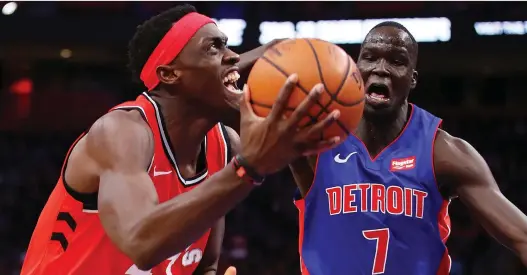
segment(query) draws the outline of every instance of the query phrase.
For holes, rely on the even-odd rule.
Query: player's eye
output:
[[[209,44],[208,50],[211,51],[215,51],[219,50],[216,44],[214,43],[210,43],[212,44]]]
[[[392,60],[392,64],[396,65],[397,66],[402,66],[407,64],[407,60],[403,58],[396,58]]]
[[[361,59],[369,61],[373,61],[375,60],[374,56],[368,53],[361,55]]]
[[[228,47],[226,45],[226,40],[218,38],[219,39],[214,39],[209,45],[209,50],[214,51],[222,50]]]

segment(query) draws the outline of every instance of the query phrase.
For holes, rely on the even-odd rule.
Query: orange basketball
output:
[[[317,39],[293,39],[283,41],[267,50],[264,54],[255,64],[248,78],[248,83],[251,93],[251,103],[255,113],[260,116],[265,117],[269,114],[273,104],[277,98],[280,90],[289,75],[296,73],[299,80],[289,100],[286,116],[291,115],[293,111],[302,101],[316,84],[324,83],[324,92],[320,95],[317,103],[309,111],[309,115],[301,123],[301,127],[314,123],[323,119],[335,109],[340,110],[341,114],[337,122],[325,130],[323,139],[335,136],[340,136],[342,142],[351,133],[355,131],[362,116],[364,105],[364,84],[354,61],[344,50],[332,43]]]

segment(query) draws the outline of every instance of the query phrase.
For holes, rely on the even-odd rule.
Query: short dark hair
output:
[[[143,67],[154,50],[173,25],[173,23],[179,20],[186,15],[193,12],[196,12],[196,8],[189,4],[183,4],[172,8],[161,13],[149,19],[137,27],[136,31],[128,46],[128,67],[132,74],[133,80],[141,83],[140,76]]]
[[[385,21],[376,25],[370,30],[366,36],[366,37],[370,35],[370,33],[374,31],[376,29],[382,27],[393,27],[398,29],[408,34],[412,42],[413,43],[409,46],[412,47],[409,49],[411,54],[412,54],[415,61],[417,60],[418,52],[418,44],[414,37],[409,31],[408,29],[401,24],[397,22],[393,21]]]

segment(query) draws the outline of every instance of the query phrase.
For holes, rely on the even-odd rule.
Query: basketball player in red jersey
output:
[[[215,274],[224,230],[224,215],[246,196],[267,174],[276,172],[301,155],[333,146],[339,138],[319,141],[316,137],[339,116],[338,110],[316,125],[297,131],[298,122],[304,117],[321,92],[321,85],[317,85],[289,119],[283,119],[282,112],[297,79],[294,75],[288,79],[272,112],[267,118],[260,118],[253,113],[247,96],[242,100],[243,94],[234,84],[239,77],[237,64],[248,67],[265,49],[257,49],[240,57],[226,47],[226,37],[209,18],[196,12],[191,5],[182,5],[155,16],[139,27],[129,46],[130,66],[135,76],[141,79],[148,90],[135,100],[118,105],[95,122],[89,130],[74,143],[66,157],[59,181],[42,212],[31,239],[21,275],[103,275],[170,274],[174,275]],[[240,137],[231,129],[220,123],[221,119],[241,111]],[[229,275],[236,273],[231,267]]]
[[[416,41],[405,27],[395,22],[385,22],[374,27],[368,34],[362,44],[357,64],[365,84],[366,98],[364,116],[355,134],[362,143],[357,148],[363,147],[365,152],[364,162],[371,166],[375,159],[398,141],[410,119],[413,106],[408,103],[409,92],[417,85],[417,75],[416,67],[418,50]],[[437,182],[437,190],[428,190],[431,197],[433,191],[445,200],[438,219],[444,219],[446,227],[440,229],[444,243],[450,232],[450,220],[448,216],[448,204],[452,198],[459,197],[473,215],[489,233],[501,243],[515,252],[527,267],[527,217],[501,193],[489,168],[482,156],[467,142],[440,129],[436,129],[431,151],[432,159],[430,170]],[[328,198],[323,188],[314,188],[313,182],[322,183],[323,179],[315,179],[315,172],[322,167],[345,167],[340,164],[349,161],[353,163],[363,162],[357,158],[361,152],[351,158],[352,153],[344,160],[338,155],[324,158],[324,162],[316,157],[300,158],[290,166],[302,198],[298,201],[307,200],[305,208],[310,200],[312,211],[314,207],[327,207],[328,201],[314,203],[313,200]],[[363,203],[366,198],[358,191],[346,196],[351,199],[340,202],[348,207],[360,207],[359,198]],[[437,274],[448,274],[450,267],[450,258],[446,252],[442,260]],[[372,178],[380,178],[381,172],[387,179],[390,167],[385,167],[387,171],[365,170]],[[326,226],[324,230],[316,232],[327,236],[336,232]],[[399,218],[386,213],[386,223]],[[313,251],[304,251],[312,260],[316,258]],[[303,274],[308,274],[305,261],[302,265]],[[386,265],[386,274],[394,274],[392,269]],[[312,230],[317,219],[310,219],[310,226]],[[318,267],[326,263],[318,263],[314,261],[310,265]],[[401,151],[407,150],[400,145],[393,150]],[[400,175],[395,172],[388,177],[396,178]],[[301,220],[306,211],[301,208]],[[348,272],[353,272],[352,268],[348,264]],[[427,167],[415,167],[415,169],[427,169]],[[359,215],[361,211],[348,215]],[[313,235],[307,240],[312,243]],[[393,236],[401,242],[400,236]],[[353,181],[344,183],[353,185]],[[405,155],[399,157],[408,157],[413,155]],[[311,274],[322,274],[314,271]],[[379,202],[384,205],[388,201]],[[337,151],[340,146],[331,151]]]

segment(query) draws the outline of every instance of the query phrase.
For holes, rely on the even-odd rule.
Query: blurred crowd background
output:
[[[410,100],[444,118],[444,129],[474,145],[487,160],[504,194],[523,211],[527,211],[527,118],[526,104],[527,40],[527,2],[275,2],[193,2],[199,11],[219,20],[220,28],[230,35],[234,51],[243,52],[279,36],[312,36],[333,39],[356,59],[360,41],[369,27],[367,19],[397,18],[402,19],[415,18],[406,25],[419,41],[419,82]],[[126,67],[126,47],[138,24],[153,15],[178,3],[169,2],[1,2],[0,24],[0,275],[18,274],[30,236],[42,208],[56,182],[65,153],[74,139],[98,117],[119,102],[136,97],[142,90],[141,85],[132,82]],[[292,203],[294,185],[288,170],[276,175],[229,214],[221,266],[236,265],[241,275],[299,275],[297,212]],[[453,260],[452,275],[527,274],[518,259],[486,234],[459,201],[453,201],[450,210],[453,228],[448,245]]]

